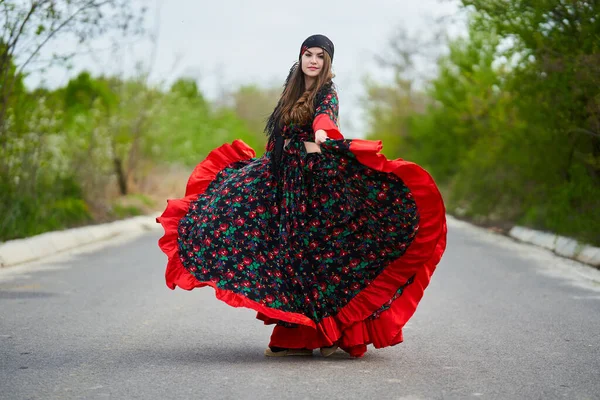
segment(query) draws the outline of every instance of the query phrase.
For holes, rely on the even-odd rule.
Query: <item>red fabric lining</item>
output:
[[[315,132],[320,129],[326,131],[328,137],[332,139],[341,140],[345,139],[339,130],[339,129],[329,117],[327,114],[320,114],[313,120],[313,131]]]
[[[393,173],[402,179],[412,192],[420,213],[420,226],[416,237],[403,256],[390,264],[373,282],[350,301],[337,315],[325,318],[318,325],[304,315],[274,309],[233,292],[217,288],[214,282],[199,282],[183,266],[179,256],[177,240],[177,227],[180,219],[187,214],[189,206],[208,186],[220,171],[232,162],[249,159],[255,156],[254,150],[240,140],[222,146],[212,151],[194,170],[186,188],[186,197],[168,202],[167,209],[157,220],[165,230],[165,234],[159,241],[159,245],[168,258],[166,277],[167,286],[173,290],[176,286],[189,290],[197,287],[212,286],[215,290],[217,298],[234,307],[245,307],[258,311],[258,318],[269,324],[279,320],[299,324],[299,328],[276,327],[271,338],[271,345],[279,347],[300,348],[304,347],[313,348],[329,346],[337,342],[345,350],[354,356],[361,356],[366,350],[366,344],[372,344],[377,348],[394,345],[402,341],[402,328],[413,314],[445,249],[446,243],[446,231],[445,210],[442,198],[431,176],[418,165],[401,159],[389,160],[378,152],[382,149],[381,141],[353,139],[349,148],[362,164],[379,171]],[[414,274],[414,282],[406,287],[403,293],[379,318],[372,320],[366,319],[389,300],[402,285]],[[322,146],[328,148],[331,142],[325,142]],[[334,126],[328,117],[324,116]]]
[[[245,307],[261,312],[267,313],[274,318],[305,325],[314,326],[314,322],[304,315],[280,311],[251,300],[239,294],[218,288],[214,282],[201,282],[185,269],[180,259],[177,240],[179,235],[177,229],[180,220],[187,214],[190,203],[196,200],[208,187],[218,173],[231,163],[256,157],[253,149],[240,140],[236,140],[229,144],[225,144],[211,151],[205,159],[197,165],[188,181],[186,189],[186,196],[181,199],[168,200],[167,208],[161,216],[156,219],[164,228],[165,234],[159,241],[159,246],[168,257],[168,261],[165,276],[167,286],[172,289],[179,287],[186,290],[191,290],[198,287],[210,286],[214,288],[217,298],[234,307]]]

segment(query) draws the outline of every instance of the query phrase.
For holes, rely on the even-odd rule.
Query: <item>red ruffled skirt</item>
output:
[[[286,147],[281,161],[282,173],[277,180],[271,172],[271,151],[257,158],[253,149],[238,140],[215,149],[196,167],[188,181],[185,198],[169,200],[166,210],[157,220],[165,228],[165,234],[159,241],[159,246],[168,257],[166,280],[168,287],[189,290],[212,285],[219,299],[234,307],[247,307],[258,312],[257,317],[267,324],[276,324],[269,346],[292,348],[318,348],[336,344],[353,356],[363,356],[369,343],[380,348],[403,342],[402,329],[414,312],[446,247],[446,224],[443,200],[432,177],[418,165],[401,159],[389,160],[380,153],[381,141],[355,140],[329,140],[321,145],[322,153],[307,153],[301,141],[294,140]]]

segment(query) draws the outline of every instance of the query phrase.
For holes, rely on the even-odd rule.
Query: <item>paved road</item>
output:
[[[310,359],[266,359],[262,354],[271,330],[255,320],[253,311],[231,308],[214,299],[212,290],[171,291],[163,284],[164,257],[155,244],[160,231],[126,241],[118,239],[108,247],[70,257],[58,257],[54,261],[0,270],[0,399],[415,399],[600,399],[600,273],[539,250],[455,221],[450,224],[449,247],[416,314],[405,329],[405,343],[383,350],[370,349],[365,358],[353,360],[340,353],[327,360],[317,355]]]

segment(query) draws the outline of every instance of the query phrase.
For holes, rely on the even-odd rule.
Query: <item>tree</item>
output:
[[[463,4],[476,12],[479,31],[494,30],[504,38],[504,45],[497,56],[506,59],[505,65],[510,71],[505,84],[505,91],[511,95],[516,116],[526,124],[518,141],[506,149],[521,166],[524,184],[530,193],[523,199],[522,222],[600,243],[600,17],[600,2],[584,0],[517,0],[509,2],[497,0],[463,0]],[[516,145],[521,155],[517,156]]]
[[[17,0],[2,0],[0,4],[0,21],[4,27],[0,39],[0,141],[4,144],[5,119],[10,97],[23,74],[35,63],[39,67],[55,63],[68,61],[74,54],[69,52],[53,53],[51,59],[44,61],[39,59],[42,49],[59,40],[75,39],[79,44],[116,30],[122,34],[139,33],[142,25],[139,21],[143,16],[146,9],[135,11],[128,0],[33,0],[27,3]]]
[[[480,30],[493,29],[506,38],[510,38],[511,45],[506,47],[501,55],[515,62],[511,66],[514,70],[512,89],[520,93],[522,100],[522,110],[531,122],[536,117],[535,123],[553,132],[557,139],[564,142],[561,172],[565,180],[570,181],[574,163],[581,163],[596,183],[600,185],[600,20],[600,5],[599,1],[579,0],[519,0],[508,2],[497,0],[463,0],[463,4],[477,10]]]
[[[600,244],[600,17],[600,4],[596,1],[571,0],[461,0],[468,14],[468,36],[449,41],[448,54],[439,58],[437,75],[427,84],[425,110],[411,108],[415,78],[403,73],[402,65],[410,65],[410,55],[415,53],[412,41],[399,37],[390,48],[398,60],[390,65],[396,68],[398,78],[390,85],[369,85],[370,115],[374,133],[385,132],[386,145],[392,143],[392,155],[410,159],[426,167],[441,185],[449,210],[480,222],[509,226],[515,222]]]
[[[73,156],[84,134],[95,135],[98,127],[81,124],[74,130],[64,124],[69,120],[64,117],[78,107],[94,108],[99,99],[111,101],[101,86],[92,87],[96,82],[84,73],[70,88],[51,91],[41,88],[28,92],[22,80],[28,73],[48,67],[66,65],[75,54],[69,51],[58,52],[60,46],[51,46],[60,41],[89,44],[92,39],[117,31],[121,37],[140,34],[145,10],[134,7],[126,0],[1,0],[0,5],[0,19],[3,28],[0,37],[0,207],[3,211],[3,217],[0,221],[0,237],[4,239],[33,234],[82,222],[91,217],[78,176],[79,170],[72,168],[74,159],[86,153]],[[70,102],[70,109],[64,109],[65,102]],[[54,51],[49,57],[44,54]],[[94,146],[87,146],[92,152]]]

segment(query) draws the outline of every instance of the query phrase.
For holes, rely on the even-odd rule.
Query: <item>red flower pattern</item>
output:
[[[183,265],[200,282],[213,282],[219,288],[232,291],[269,307],[307,315],[316,322],[337,312],[379,275],[390,262],[399,258],[411,243],[418,229],[419,215],[412,194],[402,180],[392,173],[384,173],[371,169],[360,163],[350,149],[351,140],[329,141],[322,145],[322,153],[307,153],[302,142],[314,140],[314,133],[310,126],[290,125],[283,132],[292,140],[284,151],[282,162],[283,179],[275,180],[270,169],[273,141],[269,142],[263,157],[234,162],[219,172],[202,195],[190,204],[187,215],[179,221],[178,244]],[[315,111],[315,116],[325,114],[337,124],[337,98],[332,91]]]

